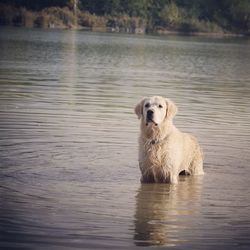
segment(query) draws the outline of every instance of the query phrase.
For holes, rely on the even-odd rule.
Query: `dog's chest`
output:
[[[165,158],[164,155],[165,153],[161,143],[157,143],[152,142],[145,144],[143,156],[144,160],[144,164],[149,167],[155,166],[156,167],[160,167],[162,166],[163,158]]]

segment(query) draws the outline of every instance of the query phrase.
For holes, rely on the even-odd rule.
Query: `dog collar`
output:
[[[160,140],[154,139],[152,140],[151,140],[150,144],[152,144],[152,145],[160,143]]]
[[[162,139],[153,139],[150,141],[150,145],[151,144],[153,145],[158,144],[166,140],[167,140],[168,136],[169,135],[166,136]]]

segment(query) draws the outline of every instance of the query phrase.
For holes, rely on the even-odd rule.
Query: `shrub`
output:
[[[174,2],[172,2],[169,4],[164,6],[163,10],[160,12],[160,16],[164,23],[169,26],[175,26],[181,23],[182,15],[181,11]]]
[[[34,12],[29,11],[24,8],[21,8],[20,12],[22,21],[22,25],[26,26],[24,27],[28,27],[30,28],[34,26],[34,22],[36,18],[36,13]]]
[[[78,15],[78,24],[84,27],[95,28],[100,28],[102,29],[106,27],[107,20],[106,19],[104,16],[96,16],[95,14],[91,14],[88,12],[80,12]]]
[[[76,19],[72,11],[70,11],[68,7],[61,8],[57,7],[50,7],[52,8],[48,8],[44,9],[38,13],[34,22],[35,27],[46,28],[63,28],[70,27],[70,28],[76,25]]]
[[[0,25],[10,25],[14,24],[12,22],[15,17],[18,14],[15,14],[19,11],[17,9],[9,5],[0,4]]]

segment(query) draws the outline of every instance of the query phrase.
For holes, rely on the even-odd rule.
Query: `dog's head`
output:
[[[142,100],[137,104],[135,108],[135,112],[138,117],[138,119],[142,119],[142,122],[147,126],[160,126],[163,122],[167,120],[171,121],[176,114],[177,112],[177,108],[176,106],[170,99],[164,98],[160,96],[155,96],[151,97],[147,97]]]

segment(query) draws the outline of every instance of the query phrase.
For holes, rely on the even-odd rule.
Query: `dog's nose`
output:
[[[153,117],[154,111],[152,110],[148,110],[147,113],[147,117],[150,119]]]

